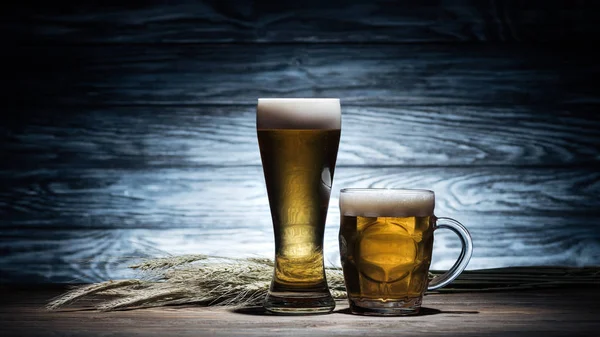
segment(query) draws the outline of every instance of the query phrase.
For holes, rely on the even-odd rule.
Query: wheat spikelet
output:
[[[111,291],[116,288],[130,288],[139,284],[143,281],[137,280],[124,280],[114,281],[109,281],[88,285],[76,288],[58,297],[53,299],[47,304],[46,308],[50,310],[54,310],[66,305],[71,304],[84,297],[99,293]]]
[[[81,299],[93,295],[106,296],[110,298],[96,305],[96,309],[106,311],[191,303],[202,303],[208,305],[222,305],[237,306],[260,305],[267,293],[271,280],[274,264],[272,260],[261,258],[231,258],[202,255],[183,255],[145,260],[129,267],[141,272],[140,279],[109,281],[80,287],[70,291],[52,300],[46,307],[50,310],[55,310]],[[326,268],[326,274],[333,297],[338,299],[346,297],[342,273],[340,268]]]
[[[130,265],[129,268],[134,269],[139,269],[144,271],[149,270],[160,270],[160,269],[176,267],[177,266],[191,263],[196,261],[205,260],[211,257],[210,256],[204,255],[181,255],[183,256],[178,256],[162,258],[156,258],[142,261],[141,263]]]

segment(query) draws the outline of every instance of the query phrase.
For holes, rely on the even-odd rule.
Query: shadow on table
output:
[[[248,315],[265,316],[299,316],[301,315],[292,314],[288,315],[284,314],[274,314],[265,310],[264,307],[258,306],[254,306],[256,307],[249,307],[233,309],[232,312],[235,313]],[[321,314],[309,314],[306,316],[325,315],[330,314],[328,313],[323,313]]]
[[[425,316],[441,314],[479,314],[479,311],[444,311],[437,309],[425,307],[422,307],[417,315],[406,316],[408,317],[412,317]],[[334,311],[334,313],[337,313],[353,315],[349,308],[346,308]],[[397,316],[376,316],[379,317],[399,317]]]
[[[479,314],[479,311],[460,311],[456,310],[450,311],[444,311],[432,308],[422,307],[419,314],[413,316],[413,317],[420,316],[426,316],[440,314]],[[232,312],[240,314],[261,316],[264,315],[270,316],[271,315],[275,316],[276,315],[269,312],[267,312],[263,307],[258,306],[254,307],[249,307],[233,309]],[[352,314],[349,308],[342,309],[333,311],[333,313],[348,314]],[[386,316],[389,317],[396,317],[394,316]]]

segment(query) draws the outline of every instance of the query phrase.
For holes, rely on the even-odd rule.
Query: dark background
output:
[[[379,1],[320,1],[246,1],[48,2],[42,5],[19,2],[1,5],[2,109],[0,128],[0,280],[4,282],[95,281],[127,276],[126,267],[134,258],[189,253],[271,257],[273,248],[271,225],[255,133],[255,106],[257,97],[341,97],[343,110],[342,136],[325,239],[327,259],[337,265],[338,192],[341,187],[403,187],[435,189],[438,215],[454,216],[470,228],[476,244],[470,269],[522,265],[600,265],[600,156],[599,77],[600,7],[595,1]],[[459,251],[458,239],[438,233],[433,268],[448,268]]]

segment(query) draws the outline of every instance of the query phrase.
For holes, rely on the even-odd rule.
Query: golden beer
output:
[[[442,287],[453,281],[466,268],[472,253],[472,240],[467,229],[457,221],[449,218],[438,218],[434,216],[435,194],[430,190],[361,188],[356,189],[341,189],[340,200],[341,221],[339,239],[341,260],[350,309],[354,314],[394,316],[399,315],[411,315],[419,312],[424,292]],[[456,264],[447,272],[429,282],[428,275],[432,254],[434,230],[442,228],[450,229],[458,235],[464,246]]]
[[[324,272],[323,253],[323,242],[324,230],[340,136],[339,119],[339,101],[327,102],[323,105],[321,100],[284,99],[274,100],[259,100],[257,115],[257,134],[273,224],[275,243],[275,265],[273,279],[265,304],[267,310],[278,313],[314,313],[331,311],[335,304],[329,292]]]
[[[285,291],[300,286],[305,289],[313,288],[321,290],[327,289],[324,274],[322,247],[324,229],[340,135],[340,130],[258,130],[258,137],[273,223],[276,246],[276,265],[273,290]]]
[[[433,231],[434,225],[432,216],[383,217],[344,216],[341,220],[340,237],[340,250],[348,296],[360,304],[365,301],[374,300],[384,303],[390,301],[400,301],[404,302],[419,301],[422,293],[426,290],[428,281],[428,274],[433,244]]]

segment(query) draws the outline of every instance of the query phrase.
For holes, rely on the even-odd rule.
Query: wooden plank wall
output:
[[[522,265],[600,265],[599,193],[600,181],[599,52],[589,48],[599,43],[598,5],[590,1],[357,1],[338,1],[249,1],[147,2],[143,4],[62,2],[43,5],[2,4],[0,28],[4,37],[1,96],[6,103],[0,126],[0,282],[84,282],[131,276],[124,269],[133,258],[188,253],[272,257],[272,232],[253,119],[257,97],[341,97],[343,108],[343,130],[325,238],[327,259],[337,265],[338,189],[345,187],[405,187],[434,189],[437,195],[437,215],[454,216],[470,227],[476,244],[470,269]],[[459,252],[457,239],[441,232],[437,234],[433,268],[447,268]]]

